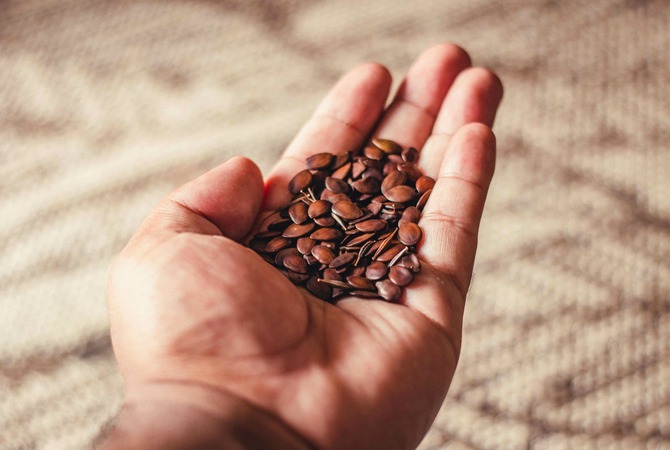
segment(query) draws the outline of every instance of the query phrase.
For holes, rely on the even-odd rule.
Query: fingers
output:
[[[495,137],[488,126],[481,124],[468,124],[457,131],[449,143],[435,186],[419,223],[425,234],[424,244],[420,250],[421,257],[428,263],[450,279],[456,286],[464,298],[469,285],[476,251],[478,229],[487,193],[495,169]]]
[[[141,226],[134,239],[171,233],[188,232],[213,235],[221,235],[240,241],[250,230],[259,212],[263,196],[263,186],[262,175],[258,167],[249,159],[242,157],[235,157],[181,187],[160,202]]]
[[[419,164],[420,169],[427,175],[436,177],[450,138],[460,128],[469,123],[479,122],[492,127],[503,93],[502,83],[495,74],[485,68],[470,68],[460,73],[454,82],[446,97],[435,122],[431,135],[422,149]]]
[[[371,63],[356,67],[341,78],[321,103],[310,120],[304,126],[289,146],[280,160],[271,172],[266,183],[267,195],[264,208],[269,210],[279,208],[291,199],[287,188],[288,182],[298,172],[305,168],[305,160],[309,155],[321,152],[341,153],[355,149],[361,146],[374,126],[383,110],[391,84],[391,77],[387,69],[380,65]]]
[[[431,132],[434,123],[444,99],[452,84],[460,72],[470,66],[470,58],[464,50],[452,44],[442,44],[430,48],[421,54],[409,70],[398,91],[393,101],[385,113],[381,122],[375,131],[376,136],[393,140],[405,147],[421,148]]]

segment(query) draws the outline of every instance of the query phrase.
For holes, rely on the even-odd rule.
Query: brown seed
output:
[[[382,173],[379,169],[373,168],[368,168],[361,176],[361,178],[367,178],[371,177],[376,179],[381,182],[382,181],[384,177]]]
[[[310,275],[289,271],[288,273],[288,277],[291,282],[297,285],[304,283],[305,281],[309,279]]]
[[[277,230],[266,230],[268,231],[264,231],[258,232],[255,236],[254,234],[254,239],[264,239],[273,237],[277,236],[281,234],[281,231]]]
[[[318,245],[312,248],[311,254],[316,258],[316,260],[322,264],[328,265],[335,259],[335,255],[332,250],[324,246]]]
[[[322,153],[318,153],[307,158],[306,161],[306,165],[308,169],[313,170],[325,169],[330,165],[334,158],[334,154],[324,152]]]
[[[389,190],[397,186],[403,185],[406,181],[408,175],[404,172],[399,171],[395,171],[390,173],[382,180],[381,189],[382,193],[386,193]]]
[[[265,252],[265,248],[267,244],[267,240],[256,238],[252,238],[248,244],[249,248],[250,248],[256,252],[259,253]]]
[[[342,200],[332,205],[332,211],[339,216],[347,220],[355,219],[361,217],[363,214],[362,210],[356,205],[350,201]]]
[[[290,206],[289,211],[289,215],[292,221],[297,224],[301,224],[309,218],[307,213],[308,209],[307,205],[303,202],[299,202],[294,204]]]
[[[353,275],[346,278],[347,282],[356,289],[367,290],[374,290],[375,286],[372,281],[364,277],[360,276],[353,276]]]
[[[350,162],[346,162],[346,163],[333,172],[331,176],[334,178],[341,179],[345,179],[348,175],[351,169],[352,163]]]
[[[325,180],[325,184],[326,188],[336,194],[347,194],[350,190],[350,186],[344,181],[340,179],[332,177],[327,177]]]
[[[399,225],[398,234],[398,238],[400,242],[408,246],[412,246],[419,242],[422,236],[422,232],[420,227],[416,223],[410,222],[403,222]]]
[[[283,266],[292,271],[300,273],[307,273],[307,261],[300,255],[291,254],[283,258]]]
[[[323,271],[323,278],[328,280],[332,280],[341,281],[344,279],[342,277],[335,269],[327,268]]]
[[[287,248],[283,249],[276,254],[274,258],[274,262],[279,266],[283,266],[284,259],[288,256],[290,255],[294,255],[301,256],[301,255],[297,249],[292,247]]]
[[[404,267],[415,273],[419,273],[421,266],[420,261],[414,252],[402,257],[398,263],[398,266]]]
[[[354,182],[353,185],[354,189],[364,194],[373,194],[378,192],[380,187],[380,181],[376,178],[371,176],[366,178],[362,178]]]
[[[394,202],[398,202],[405,203],[411,201],[416,195],[416,190],[410,186],[402,185],[393,187],[385,192],[385,196],[390,200]]]
[[[373,138],[372,141],[373,145],[384,151],[386,153],[393,154],[397,154],[401,152],[402,148],[395,142],[391,140],[378,138]]]
[[[365,272],[365,267],[363,266],[356,266],[358,267],[353,267],[350,271],[350,276],[363,276]]]
[[[360,231],[368,233],[369,232],[375,232],[383,230],[387,227],[387,223],[385,221],[377,219],[368,220],[356,224],[355,227]]]
[[[409,284],[413,280],[413,276],[412,272],[408,269],[404,267],[398,266],[392,266],[389,271],[388,277],[395,285],[403,287]]]
[[[375,216],[379,214],[383,207],[382,203],[372,201],[368,206],[369,211]]]
[[[283,237],[288,238],[296,238],[301,237],[309,233],[314,229],[315,225],[314,223],[296,224],[295,223],[290,225],[286,228],[282,234]]]
[[[291,194],[295,195],[299,194],[302,190],[306,189],[312,182],[312,173],[308,170],[303,170],[294,176],[290,182],[288,187]]]
[[[352,178],[355,179],[359,178],[364,171],[366,170],[366,166],[361,163],[357,161],[352,164]]]
[[[384,280],[382,281],[378,281],[375,285],[377,289],[380,296],[385,300],[391,302],[395,302],[399,300],[402,295],[402,289],[389,280]]]
[[[432,178],[428,176],[421,176],[416,180],[416,184],[415,184],[417,191],[421,194],[433,188],[435,184],[435,180]]]
[[[335,228],[322,228],[313,232],[309,237],[313,239],[319,241],[331,241],[337,239],[342,236],[342,232]]]
[[[422,175],[418,168],[412,163],[407,162],[403,162],[398,164],[397,168],[398,170],[407,174],[409,180],[414,182]]]
[[[271,231],[275,231],[279,230],[282,231],[293,222],[289,219],[285,219],[279,218],[279,219],[273,222],[268,225],[268,230]]]
[[[330,211],[331,205],[330,201],[324,200],[316,200],[310,204],[307,211],[310,218],[314,218],[322,216],[326,214]]]
[[[316,258],[312,255],[310,254],[302,256],[304,257],[304,258],[310,266],[314,266],[315,265],[320,264]]]
[[[283,237],[275,237],[266,243],[264,251],[270,253],[274,253],[279,251],[289,246],[291,242],[287,239]]]
[[[314,276],[307,280],[306,285],[307,289],[313,294],[317,297],[323,300],[330,300],[332,296],[332,288],[328,284],[322,283],[318,281],[318,277]]]
[[[349,241],[347,245],[350,246],[356,246],[363,243],[367,242],[373,235],[374,237],[374,233],[366,233],[358,236]]]
[[[400,244],[397,244],[383,251],[376,259],[378,261],[386,262],[390,261],[399,253],[406,247]]]
[[[415,206],[411,206],[406,208],[403,212],[401,219],[400,218],[399,223],[406,222],[418,223],[421,214],[418,208],[414,207]]]
[[[334,218],[331,216],[327,216],[323,217],[315,218],[314,221],[316,224],[322,227],[332,227],[336,223]]]
[[[422,195],[418,201],[416,206],[419,210],[423,210],[432,192],[432,189],[430,189],[422,194]]]
[[[334,170],[338,169],[348,163],[351,155],[348,153],[340,153],[335,155],[334,154],[334,159],[332,163],[331,164],[331,168]]]
[[[388,272],[388,267],[383,262],[375,261],[366,267],[365,275],[368,279],[376,281],[381,279],[385,277]]]
[[[365,166],[367,171],[370,168],[381,170],[383,168],[383,164],[382,161],[371,159],[364,156],[358,156],[358,161]]]
[[[334,259],[329,265],[330,269],[331,268],[339,269],[347,266],[353,262],[356,258],[356,253],[343,253]]]
[[[308,237],[300,237],[296,243],[296,247],[299,252],[304,255],[310,254],[312,249],[316,245],[316,241]]]
[[[324,189],[321,194],[320,199],[323,200],[330,202],[332,204],[342,200],[347,200],[350,198],[345,194],[341,194],[343,193],[338,194],[334,193],[328,189]]]
[[[384,158],[384,152],[377,147],[375,146],[367,146],[364,150],[364,155],[368,158],[374,160],[380,160]]]
[[[409,148],[402,151],[401,155],[402,159],[406,162],[412,163],[416,163],[419,155],[418,150],[412,147],[409,147]]]
[[[385,176],[395,171],[397,171],[397,163],[389,161],[384,165],[383,170],[383,175]]]

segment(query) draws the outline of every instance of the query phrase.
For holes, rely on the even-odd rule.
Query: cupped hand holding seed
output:
[[[430,426],[446,394],[457,363],[464,305],[476,251],[478,227],[495,162],[495,139],[490,129],[503,92],[500,82],[488,69],[472,68],[467,54],[459,48],[445,43],[426,50],[411,67],[389,107],[384,109],[391,83],[389,72],[378,64],[364,64],[348,72],[331,90],[264,182],[258,168],[248,159],[236,157],[185,185],[160,202],[122,252],[110,272],[108,295],[114,349],[127,387],[123,409],[103,437],[103,448],[278,448],[407,449],[416,447]],[[263,216],[287,205],[292,197],[287,186],[304,167],[306,158],[322,152],[341,153],[364,147],[370,136],[393,140],[405,148],[419,148],[418,168],[436,182],[418,223],[424,237],[415,247],[422,268],[396,302],[343,295],[335,304],[326,303],[294,283],[242,243]],[[407,285],[406,272],[369,261],[370,277],[385,276],[396,286]],[[311,198],[306,210],[318,214],[326,206]],[[332,262],[328,245],[310,255]],[[349,282],[365,288],[367,278],[362,274]],[[363,225],[361,231],[378,232],[379,222]],[[287,266],[304,270],[294,253]],[[374,188],[374,182],[361,182],[359,191]],[[409,236],[417,231],[410,226],[402,232]],[[296,207],[292,214],[303,215],[302,207]]]

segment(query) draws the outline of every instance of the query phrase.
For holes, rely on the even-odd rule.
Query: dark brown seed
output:
[[[305,189],[311,184],[312,180],[312,173],[308,170],[303,170],[293,177],[293,178],[289,183],[289,190],[291,194],[296,195],[301,191]]]
[[[283,266],[292,271],[300,273],[306,273],[308,264],[306,260],[300,255],[290,254],[283,258]]]
[[[301,224],[309,218],[307,213],[308,209],[307,205],[303,202],[299,202],[292,205],[289,209],[289,215],[292,221],[297,224]]]
[[[288,277],[291,282],[298,285],[303,283],[311,277],[307,274],[303,274],[295,272],[289,271],[288,273]]]
[[[397,163],[388,161],[384,166],[383,169],[383,175],[385,176],[395,171],[397,171]]]
[[[332,177],[326,177],[325,184],[326,188],[336,194],[347,194],[350,190],[350,186],[344,181],[340,179]]]
[[[280,251],[275,255],[274,262],[279,266],[283,266],[284,259],[288,256],[290,255],[294,255],[301,256],[301,255],[297,249],[292,247],[289,247],[284,249]]]
[[[342,200],[347,200],[350,198],[345,194],[341,194],[343,193],[338,194],[334,193],[328,189],[324,189],[321,194],[320,199],[323,200],[330,202],[332,204]]]
[[[390,189],[385,192],[385,196],[390,200],[394,202],[398,202],[405,203],[411,201],[415,197],[417,193],[415,189],[409,186],[403,185],[399,185],[401,186],[396,186]]]
[[[399,225],[398,238],[400,242],[408,246],[412,246],[419,242],[422,236],[422,232],[420,227],[416,223],[410,222],[404,222]]]
[[[268,230],[272,231],[276,231],[278,230],[282,231],[293,222],[289,219],[281,219],[281,218],[273,222],[268,225]]]
[[[334,259],[329,265],[330,269],[331,268],[339,269],[347,266],[353,262],[356,258],[357,254],[355,253],[343,253]]]
[[[328,265],[335,259],[335,255],[332,250],[324,246],[318,245],[312,248],[311,254],[316,258],[316,260],[322,264]]]
[[[432,192],[432,189],[423,193],[419,200],[418,201],[416,206],[419,210],[423,210]]]
[[[282,234],[283,237],[288,238],[296,238],[301,237],[309,233],[314,229],[315,225],[314,223],[307,223],[303,224],[292,224],[287,227]]]
[[[365,166],[367,171],[370,168],[381,170],[383,168],[383,164],[381,161],[368,158],[364,156],[360,157],[358,157],[358,161]]]
[[[346,278],[347,282],[355,289],[368,290],[374,290],[375,286],[373,282],[365,277],[352,275]]]
[[[350,276],[363,276],[365,272],[365,267],[363,266],[357,266],[359,267],[354,267],[350,272]]]
[[[404,267],[398,266],[392,266],[389,271],[388,277],[395,285],[403,287],[409,284],[413,280],[413,276],[412,272],[408,269]]]
[[[435,184],[435,180],[432,178],[428,176],[421,176],[416,180],[416,184],[415,185],[418,192],[422,194],[427,191],[432,189],[433,188]]]
[[[373,146],[374,145],[386,153],[393,154],[397,154],[401,152],[402,148],[395,142],[391,140],[378,138],[372,139]]]
[[[379,281],[375,284],[379,294],[384,300],[391,302],[395,302],[399,300],[402,295],[402,289],[389,280],[382,280],[384,281]]]
[[[374,281],[379,280],[385,277],[388,272],[388,267],[384,263],[379,261],[375,261],[366,267],[365,276],[369,279]]]
[[[281,231],[277,230],[268,230],[266,231],[262,231],[257,233],[254,237],[254,239],[264,239],[273,237],[277,236],[281,234]]]
[[[343,233],[339,230],[335,228],[322,228],[313,232],[309,237],[313,239],[319,241],[331,241],[337,239],[342,236]]]
[[[418,168],[412,163],[407,162],[399,163],[397,167],[399,171],[403,172],[407,174],[409,180],[414,182],[422,175]]]
[[[306,255],[311,253],[312,248],[316,245],[316,241],[308,237],[300,237],[296,243],[296,247],[301,254]]]
[[[259,253],[265,252],[265,248],[268,242],[263,239],[254,238],[248,244],[249,248],[250,248],[256,252]]]
[[[312,255],[310,254],[308,255],[304,255],[304,258],[310,266],[314,266],[315,265],[320,264],[316,258]]]
[[[354,162],[352,165],[352,178],[355,179],[359,178],[364,171],[366,170],[366,166],[359,162]]]
[[[418,208],[414,207],[415,206],[411,206],[406,208],[403,212],[401,219],[400,218],[399,223],[406,222],[418,223],[421,214]]]
[[[404,267],[410,270],[415,273],[419,273],[421,265],[420,261],[414,252],[402,257],[398,263],[398,266]]]
[[[357,290],[349,292],[351,293],[349,294],[358,297],[372,299],[377,299],[381,298],[380,295],[375,292],[369,291]]]
[[[327,216],[323,217],[315,218],[314,221],[316,224],[322,227],[332,227],[336,223],[334,218],[331,216]]]
[[[384,177],[382,173],[379,169],[373,168],[368,168],[361,176],[361,178],[367,178],[371,177],[375,178],[379,181],[381,182],[382,181]]]
[[[308,169],[313,170],[325,169],[330,165],[334,158],[334,154],[324,152],[322,153],[318,153],[307,158],[306,161],[306,165]]]
[[[409,148],[402,151],[401,155],[402,159],[406,162],[412,163],[416,163],[419,155],[418,150],[412,147],[409,147]]]
[[[364,155],[368,158],[374,160],[380,160],[384,158],[384,152],[377,147],[375,146],[367,146],[364,150]]]
[[[351,169],[352,163],[350,162],[346,162],[346,163],[333,172],[331,176],[334,178],[341,179],[345,179],[348,175]]]
[[[406,247],[400,244],[397,244],[383,251],[376,259],[378,261],[386,262],[390,261],[399,253]]]
[[[330,300],[332,296],[332,288],[327,284],[319,282],[317,277],[313,276],[307,280],[306,285],[307,289],[313,294],[319,298],[325,300]]]
[[[327,268],[323,271],[323,278],[328,280],[332,280],[341,281],[344,279],[342,277],[335,269]]]
[[[326,214],[330,211],[331,205],[330,201],[324,200],[316,200],[310,204],[307,211],[310,218],[314,218],[322,216]]]
[[[347,245],[352,246],[356,246],[363,243],[367,242],[373,235],[374,237],[374,233],[366,233],[358,236],[349,241]]]
[[[376,216],[381,211],[383,206],[382,203],[372,201],[368,206],[369,211],[374,215]]]
[[[404,172],[399,171],[395,171],[390,173],[382,180],[381,189],[382,193],[386,193],[389,190],[397,186],[403,185],[406,181],[408,175]]]
[[[373,214],[366,209],[368,208],[363,208],[362,210],[364,214],[360,217],[356,219],[350,220],[349,223],[350,225],[354,225],[361,222],[365,221],[373,217]]]
[[[339,216],[347,220],[352,220],[360,217],[363,215],[363,211],[355,204],[350,201],[342,200],[332,205],[332,211]]]
[[[339,153],[341,154],[336,154],[332,163],[331,164],[331,168],[334,170],[338,169],[343,166],[348,162],[350,158],[350,154],[348,153]]]
[[[274,253],[279,251],[289,246],[291,242],[287,239],[283,237],[276,237],[267,242],[264,251],[270,253]]]
[[[364,194],[373,194],[378,192],[380,187],[380,183],[378,179],[374,177],[370,176],[370,177],[360,179],[354,182],[353,185],[354,189]]]
[[[377,219],[368,220],[356,224],[355,227],[360,231],[368,233],[371,232],[375,232],[383,230],[387,227],[387,223],[385,221]]]

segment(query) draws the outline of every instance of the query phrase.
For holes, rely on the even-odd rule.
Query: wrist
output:
[[[233,395],[198,385],[183,383],[153,383],[128,391],[122,408],[113,424],[103,438],[99,448],[103,450],[166,449],[257,449],[306,449],[311,447],[303,438],[273,416]]]

